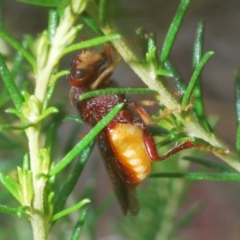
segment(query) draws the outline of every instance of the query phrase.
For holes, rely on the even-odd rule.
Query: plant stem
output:
[[[29,148],[31,163],[31,167],[33,179],[33,187],[34,195],[31,216],[30,214],[30,219],[33,231],[33,239],[36,240],[42,240],[46,239],[46,224],[44,218],[44,207],[43,203],[44,189],[46,183],[44,179],[43,178],[37,179],[37,175],[41,173],[41,169],[39,156],[40,148],[40,124],[39,124],[35,127],[31,127],[25,131],[28,137],[29,143]]]
[[[70,5],[66,7],[62,18],[54,36],[50,41],[46,32],[43,33],[39,40],[36,51],[37,53],[37,65],[35,71],[36,84],[34,96],[37,98],[40,113],[42,112],[44,100],[46,99],[47,90],[51,76],[60,60],[63,49],[73,41],[79,29],[78,27],[72,27],[75,21],[84,9],[86,4],[86,0],[76,0],[70,2]],[[44,205],[44,193],[46,182],[46,178],[39,176],[49,170],[43,169],[40,153],[41,147],[40,139],[41,129],[41,124],[39,123],[32,127],[28,128],[26,131],[29,143],[30,161],[31,168],[33,179],[33,188],[34,194],[32,206],[32,211],[30,214],[30,219],[33,231],[34,240],[46,240],[48,233],[49,221],[49,216],[46,216]]]
[[[170,92],[166,89],[157,76],[155,72],[151,72],[137,57],[128,45],[123,38],[112,41],[113,46],[117,49],[119,53],[124,60],[133,70],[149,88],[155,90],[160,94],[156,97],[167,109],[181,109],[181,105],[174,99]],[[181,115],[181,111],[174,111],[173,113],[176,117],[182,124],[184,126],[184,130],[187,132],[190,137],[195,137],[203,140],[213,146],[227,151],[228,147],[224,143],[213,134],[206,131],[202,128],[194,118],[194,117],[189,114],[187,114],[184,116]],[[215,154],[229,165],[239,172],[240,172],[240,162],[236,160],[239,158],[236,153],[231,152],[230,154],[224,156],[216,153]],[[92,18],[98,23],[97,14],[97,6],[92,2],[88,6],[87,11]],[[107,24],[101,27],[102,32],[107,35],[112,34],[119,32],[112,24]]]
[[[155,90],[160,94],[155,98],[165,106],[169,109],[181,109],[180,105],[172,96],[163,85],[160,80],[156,77],[154,73],[149,72],[145,65],[141,64],[139,60],[131,50],[128,46],[123,39],[119,39],[113,41],[113,45],[118,51],[122,57],[134,71],[149,88]],[[195,120],[190,114],[184,117],[178,112],[172,112],[183,125],[185,130],[189,136],[198,138],[203,140],[208,143],[217,148],[224,149],[228,149],[228,147],[224,144],[214,135],[205,131]],[[232,153],[225,156],[215,153],[215,154],[229,165],[235,169],[240,173],[240,163],[236,154]],[[115,31],[115,29],[108,26],[102,29],[105,34],[113,34]]]

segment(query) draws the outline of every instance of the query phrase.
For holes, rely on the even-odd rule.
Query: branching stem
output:
[[[86,6],[86,0],[76,0],[66,7],[65,11],[59,25],[56,30],[56,33],[50,44],[50,41],[46,38],[46,34],[42,35],[40,40],[44,44],[38,45],[37,54],[37,66],[35,70],[36,86],[34,95],[38,101],[40,113],[42,110],[44,101],[46,97],[48,87],[51,76],[54,72],[55,68],[59,62],[63,49],[74,40],[75,37],[79,28],[73,26],[75,21]],[[30,219],[33,231],[33,236],[34,240],[44,240],[47,238],[49,225],[48,218],[44,211],[44,191],[46,183],[46,179],[43,177],[39,177],[43,170],[42,162],[40,158],[41,142],[40,143],[41,125],[39,122],[36,126],[28,128],[26,131],[29,143],[30,161],[33,179],[34,196],[32,206],[32,211],[30,214]]]
[[[118,40],[114,40],[113,43],[114,47],[118,50],[122,57],[134,71],[149,88],[155,90],[160,94],[156,97],[161,103],[169,109],[181,108],[180,104],[176,101],[163,85],[159,79],[144,66],[130,49],[127,44],[122,38]],[[224,143],[213,134],[206,132],[196,121],[191,115],[187,115],[184,117],[179,113],[175,112],[174,114],[183,125],[185,129],[189,136],[194,137],[201,139],[215,147],[218,148],[227,150],[228,148]],[[240,162],[235,159],[239,159],[235,153],[231,153],[226,156],[215,154],[233,168],[240,172]],[[107,26],[102,29],[105,34],[113,34],[116,30],[112,27]]]

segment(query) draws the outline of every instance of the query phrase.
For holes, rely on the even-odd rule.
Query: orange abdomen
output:
[[[131,182],[131,184],[137,185],[143,181],[151,171],[151,160],[146,150],[144,142],[142,129],[134,125],[130,124],[124,124],[118,123],[108,134],[110,143],[113,151],[115,155],[120,162],[126,172],[128,173],[129,179],[125,179]]]

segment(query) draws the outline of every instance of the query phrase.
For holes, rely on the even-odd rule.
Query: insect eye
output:
[[[76,69],[72,69],[71,72],[71,76],[75,79],[81,79],[85,77],[87,72],[86,71],[86,70],[82,68],[78,68]]]

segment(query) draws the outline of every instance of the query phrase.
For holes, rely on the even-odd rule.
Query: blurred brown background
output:
[[[235,0],[227,1],[205,0],[198,1],[193,0],[188,11],[181,28],[171,55],[171,59],[188,82],[191,75],[191,63],[193,43],[196,26],[201,19],[204,19],[206,24],[205,33],[205,51],[213,50],[215,53],[208,63],[203,74],[204,102],[208,115],[219,115],[219,121],[216,127],[219,135],[230,146],[234,148],[235,142],[236,128],[234,110],[234,71],[239,66],[240,60],[240,0]],[[204,204],[204,209],[200,215],[196,218],[191,226],[182,232],[182,237],[188,239],[203,240],[236,240],[240,239],[240,190],[237,183],[225,182],[199,182],[193,187],[189,197],[189,201],[193,202],[200,199]],[[122,32],[127,36],[131,36],[136,28],[143,27],[148,31],[156,32],[159,47],[161,48],[166,32],[180,2],[175,0],[123,0],[119,1],[115,0],[115,5],[111,9],[111,13]],[[6,26],[15,37],[20,38],[22,34],[38,34],[47,26],[47,9],[28,5],[9,0],[2,0],[4,9],[4,19]],[[129,68],[124,63],[120,63],[115,72],[114,77],[117,80],[123,85],[134,86],[138,85],[139,80]],[[68,83],[63,79],[59,85],[58,90],[61,97],[65,99],[71,112],[75,112],[68,102]],[[63,68],[68,68],[68,63],[71,59],[71,55],[63,64]],[[88,168],[94,165],[101,166],[101,164],[92,162],[88,163]],[[101,239],[107,239],[103,232],[100,231]],[[88,30],[84,30],[84,34],[88,34]],[[125,12],[124,16],[121,11]],[[124,78],[122,73],[124,70]]]

